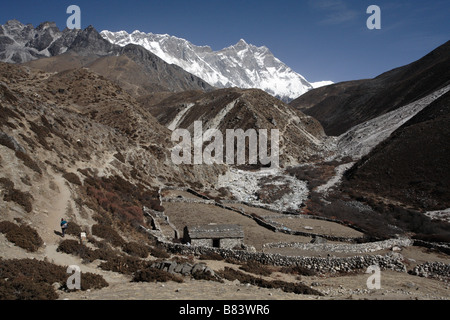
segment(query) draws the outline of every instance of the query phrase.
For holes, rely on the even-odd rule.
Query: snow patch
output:
[[[330,85],[334,84],[334,82],[330,81],[321,81],[317,82],[312,82],[311,84],[314,89]]]

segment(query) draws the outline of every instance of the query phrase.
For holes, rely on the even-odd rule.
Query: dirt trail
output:
[[[53,183],[55,184],[58,194],[54,197],[54,201],[49,204],[47,210],[48,214],[43,216],[41,226],[45,229],[41,236],[46,244],[50,245],[58,243],[61,238],[56,232],[60,232],[60,225],[59,225],[61,218],[65,218],[66,213],[68,205],[71,200],[71,193],[69,187],[66,185],[65,180],[62,176],[58,175],[54,175]]]

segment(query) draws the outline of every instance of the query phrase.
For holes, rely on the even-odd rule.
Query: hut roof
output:
[[[244,238],[244,233],[240,225],[231,225],[233,224],[224,225],[211,224],[207,225],[185,226],[185,232],[187,231],[191,239],[200,239],[221,238],[219,239],[226,238]]]

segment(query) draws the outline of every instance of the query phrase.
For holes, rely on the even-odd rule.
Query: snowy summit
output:
[[[133,44],[142,46],[168,63],[177,65],[187,71],[204,80],[213,86],[220,88],[236,87],[243,88],[256,88],[261,89],[285,101],[290,101],[316,87],[299,74],[294,71],[274,56],[266,46],[256,47],[242,39],[236,44],[218,51],[214,51],[208,46],[196,46],[186,40],[165,34],[164,35],[135,31],[130,34],[125,31],[113,32],[104,30],[100,33],[104,38],[113,43],[122,46]]]

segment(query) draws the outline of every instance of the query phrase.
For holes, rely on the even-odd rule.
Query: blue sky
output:
[[[45,21],[55,21],[60,29],[65,28],[68,15],[65,10],[72,4],[80,6],[82,28],[92,25],[99,31],[106,29],[113,31],[125,30],[129,32],[136,30],[147,32],[168,34],[186,39],[196,45],[210,45],[215,51],[234,44],[242,38],[249,43],[259,46],[265,45],[281,60],[309,81],[331,80],[336,82],[374,77],[384,72],[417,60],[450,39],[450,0],[401,0],[397,1],[375,0],[208,0],[159,0],[95,1],[71,0],[33,1],[29,0],[13,1],[9,0],[3,2],[0,11],[0,25],[13,18],[36,26]],[[368,6],[374,4],[381,8],[381,30],[370,30],[365,26],[370,14],[366,13]]]

